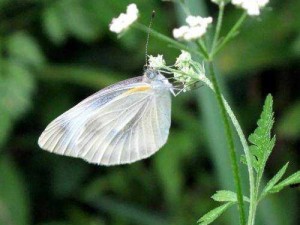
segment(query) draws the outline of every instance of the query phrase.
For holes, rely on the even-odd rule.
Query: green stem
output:
[[[186,15],[191,15],[191,13],[189,9],[185,3],[185,1],[179,1],[179,4],[182,8]]]
[[[220,32],[221,30],[222,24],[224,13],[224,2],[222,2],[219,6],[218,18],[217,21],[216,30],[214,35],[211,51],[212,54],[214,51],[216,46],[219,39]]]
[[[203,55],[203,58],[207,60],[209,59],[209,55],[206,49],[206,47],[203,42],[199,40],[200,41],[196,41],[196,43],[200,51]]]
[[[248,225],[252,225],[254,224],[254,220],[256,208],[256,203],[255,184],[254,173],[252,165],[251,157],[248,144],[244,134],[240,125],[237,119],[228,103],[225,98],[221,95],[225,108],[236,130],[243,147],[243,150],[245,154],[246,162],[249,176],[250,196],[250,205],[248,219]],[[202,81],[211,89],[215,92],[214,86],[213,85],[210,80],[206,77],[201,77],[201,81]]]
[[[254,197],[255,203],[252,208],[251,214],[249,213],[248,225],[254,225],[255,223],[255,218],[257,207],[257,205],[259,201],[259,190],[262,177],[263,173],[263,170],[259,170],[256,177],[255,189],[254,193]]]
[[[170,44],[174,47],[179,49],[184,50],[202,57],[204,56],[195,49],[191,48],[190,48],[185,45],[178,42],[173,39],[168,37],[168,36],[162,34],[152,29],[150,31],[151,35],[152,35],[157,38]],[[144,32],[148,33],[149,31],[148,27],[142,24],[136,23],[132,26]]]
[[[240,217],[240,223],[241,225],[245,225],[246,223],[244,208],[243,196],[242,191],[241,185],[240,174],[237,158],[235,149],[234,145],[233,136],[228,117],[226,113],[226,109],[225,106],[216,78],[214,70],[213,63],[209,61],[209,69],[212,80],[213,88],[215,91],[216,96],[221,112],[226,132],[227,140],[228,147],[231,161],[231,165],[233,173],[236,190],[237,194],[238,206]]]
[[[239,137],[242,144],[245,155],[248,172],[249,176],[250,194],[250,202],[248,220],[248,225],[253,225],[254,223],[255,214],[256,208],[256,202],[257,197],[255,189],[255,181],[254,174],[251,157],[248,144],[244,134],[240,125],[237,119],[228,103],[222,95],[222,97],[226,110],[228,114],[231,119],[234,126],[235,127]]]
[[[234,37],[235,37],[238,31],[238,30],[241,26],[245,20],[247,16],[247,13],[243,13],[242,15],[236,23],[231,29],[222,41],[221,43],[216,46],[213,50],[212,55],[211,53],[211,58],[213,58],[228,42]]]
[[[222,95],[222,97],[226,110],[231,119],[234,126],[235,127],[239,137],[242,144],[245,155],[248,172],[249,176],[250,194],[250,202],[248,220],[248,225],[253,224],[255,215],[256,207],[256,197],[255,184],[254,173],[252,165],[251,157],[248,144],[244,134],[240,125],[231,108],[228,103]]]
[[[249,214],[250,217],[248,219],[248,225],[254,225],[255,223],[255,219],[257,207],[258,202],[256,200],[253,204],[252,210],[250,215],[250,211]]]

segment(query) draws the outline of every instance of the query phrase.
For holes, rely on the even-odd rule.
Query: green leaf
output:
[[[18,118],[29,108],[31,101],[30,101],[34,86],[34,82],[31,75],[27,69],[17,64],[7,60],[0,59],[0,146],[2,146],[8,137],[13,126],[13,121]]]
[[[57,44],[62,43],[66,38],[67,32],[65,28],[63,20],[60,14],[59,9],[56,4],[52,4],[51,6],[46,8],[42,16],[43,16],[43,20],[44,28],[46,33],[50,39],[52,41]]]
[[[102,213],[105,212],[109,214],[114,218],[121,218],[125,221],[131,224],[150,225],[163,225],[168,224],[165,218],[162,216],[153,212],[140,208],[142,207],[135,206],[131,204],[126,203],[110,198],[106,197],[102,197],[100,198],[94,198],[93,200],[86,202],[88,204],[93,207],[98,211]]]
[[[45,59],[43,54],[37,42],[33,37],[28,34],[24,32],[17,32],[10,36],[8,40],[7,48],[9,55],[12,59],[25,64],[26,65],[34,66],[38,66],[42,65],[45,61]]]
[[[225,190],[219,190],[221,191],[217,191],[212,197],[213,200],[220,202],[237,202],[237,197],[236,193],[231,191]],[[244,200],[245,201],[249,201],[249,198],[245,196],[244,197],[243,196]]]
[[[245,155],[241,155],[240,160],[240,162],[246,165],[247,165],[247,161]]]
[[[0,147],[3,146],[2,145],[6,140],[9,136],[12,126],[12,122],[8,113],[4,113],[3,110],[2,111],[0,107],[0,114],[1,112],[0,121]],[[1,152],[2,148],[0,148],[0,152]]]
[[[27,110],[30,104],[30,100],[32,92],[33,92],[34,84],[33,78],[27,69],[20,65],[10,61],[0,59],[0,115],[7,114],[12,119],[18,118],[21,114]]]
[[[0,158],[0,169],[1,173],[0,174],[0,224],[15,225],[26,225],[30,224],[29,221],[30,214],[29,213],[29,203],[28,192],[26,191],[22,177],[18,170],[10,159],[2,154]]]
[[[77,1],[69,1],[67,5],[66,3],[60,5],[63,13],[64,22],[66,27],[71,34],[83,41],[90,41],[94,40],[97,36],[99,32],[99,24],[96,23],[90,16],[88,11]]]
[[[232,202],[228,202],[230,203],[226,203],[210,211],[203,216],[198,220],[199,225],[207,225],[211,223],[215,220],[222,214],[231,206],[235,204]]]
[[[276,193],[280,191],[287,186],[294,184],[299,184],[300,182],[300,171],[297,171],[297,172],[293,174],[273,187],[269,192],[272,193]]]
[[[299,56],[300,54],[300,35],[298,35],[298,36],[295,41],[294,41],[292,46],[292,50],[296,56]]]
[[[1,8],[5,6],[6,4],[10,2],[10,0],[0,0],[0,6]]]
[[[286,163],[277,173],[266,185],[261,194],[261,198],[265,197],[270,191],[274,186],[282,177],[285,173],[288,166],[288,163]]]
[[[77,206],[72,205],[68,208],[67,212],[69,220],[68,219],[69,224],[76,225],[89,225],[87,224],[94,225],[103,225],[106,223],[102,220],[101,220],[97,214],[95,215],[90,215],[88,211],[83,208],[81,208]]]
[[[266,99],[264,104],[263,111],[261,114],[260,118],[257,123],[258,126],[253,133],[249,136],[249,140],[252,144],[250,147],[250,151],[252,155],[252,162],[253,166],[256,171],[257,172],[262,171],[265,166],[267,160],[275,144],[275,135],[272,139],[271,136],[271,130],[274,123],[273,102],[272,96],[269,94]]]

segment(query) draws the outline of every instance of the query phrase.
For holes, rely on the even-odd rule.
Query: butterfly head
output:
[[[172,85],[165,76],[164,76],[157,70],[153,68],[148,67],[145,71],[143,77],[144,81],[148,83],[150,83],[153,88],[162,89],[168,89],[172,88]]]
[[[159,71],[152,68],[148,68],[145,70],[144,77],[150,80],[151,81],[155,80],[160,77],[158,76],[161,75]]]

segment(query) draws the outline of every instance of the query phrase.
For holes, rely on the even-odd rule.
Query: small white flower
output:
[[[205,69],[204,64],[200,65],[199,65],[197,70],[198,72],[199,78],[198,76],[199,80],[205,79],[204,78],[206,77],[205,73]]]
[[[166,66],[166,63],[164,59],[163,60],[163,55],[157,55],[157,57],[155,57],[151,55],[149,57],[149,67],[150,67],[158,69],[163,67]]]
[[[269,0],[232,0],[231,3],[246,10],[247,14],[251,16],[256,16],[260,15],[260,10],[264,7],[269,3]]]
[[[188,74],[194,74],[194,72],[192,68],[188,67],[183,67],[185,68],[180,69],[180,73],[174,72],[174,77],[177,81],[181,82],[184,86],[189,84],[189,81],[190,83],[192,79],[189,75],[188,77]],[[186,74],[181,74],[184,73]]]
[[[109,26],[110,31],[114,32],[118,34],[124,31],[133,23],[137,20],[139,11],[138,10],[136,4],[131,4],[127,6],[127,8],[126,13],[121,13],[118,18],[113,18],[111,23]]]
[[[187,67],[185,66],[189,65],[190,61],[191,61],[191,57],[190,53],[183,50],[182,49],[181,53],[176,60],[175,65],[178,68]]]
[[[189,27],[187,26],[181,26],[181,27],[173,29],[173,34],[174,38],[179,39],[183,38],[184,34],[185,34],[189,31]]]
[[[212,17],[206,17],[206,18],[199,16],[189,16],[186,18],[186,22],[190,27],[201,26],[206,27],[213,21]]]
[[[178,28],[173,29],[173,36],[175,39],[184,40],[188,41],[193,40],[200,38],[206,33],[208,25],[211,23],[212,23],[212,17],[202,18],[204,17],[196,16],[189,16],[185,19],[188,25],[189,26],[185,25]]]
[[[232,4],[236,5],[240,5],[245,1],[243,0],[232,0]]]
[[[269,0],[257,0],[257,2],[260,8],[265,7],[269,2]]]
[[[206,32],[206,28],[205,28],[201,26],[197,26],[193,27],[189,27],[191,28],[184,34],[183,39],[188,41],[197,39],[202,37]]]
[[[195,74],[195,72],[193,68],[191,66],[191,61],[192,61],[190,53],[182,50],[180,55],[177,58],[175,63],[175,67],[177,68],[179,72],[177,73],[175,72],[174,74],[174,78],[184,84],[184,86],[189,84],[189,81],[190,83],[192,79],[189,75]],[[182,74],[183,73],[185,74]]]
[[[196,73],[195,72],[190,66],[186,66],[181,68],[180,67],[180,71],[183,73],[185,73],[185,75],[184,75],[180,73],[174,73],[174,77],[184,83],[187,83],[191,81],[191,77],[187,75],[191,75]]]
[[[249,1],[245,1],[242,6],[246,11],[247,11],[248,15],[253,16],[258,16],[260,13],[260,9],[258,5],[255,1],[251,1],[247,0]]]
[[[201,17],[199,16],[188,16],[185,21],[186,21],[187,24],[192,27],[195,26],[199,25],[200,21],[199,21]]]
[[[127,6],[126,14],[130,15],[134,15],[137,16],[139,12],[137,7],[136,4],[133,3]]]

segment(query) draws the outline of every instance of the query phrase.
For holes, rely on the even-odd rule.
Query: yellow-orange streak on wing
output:
[[[136,87],[131,89],[124,93],[126,95],[133,93],[138,92],[146,91],[150,89],[150,86],[145,85],[145,86]]]

